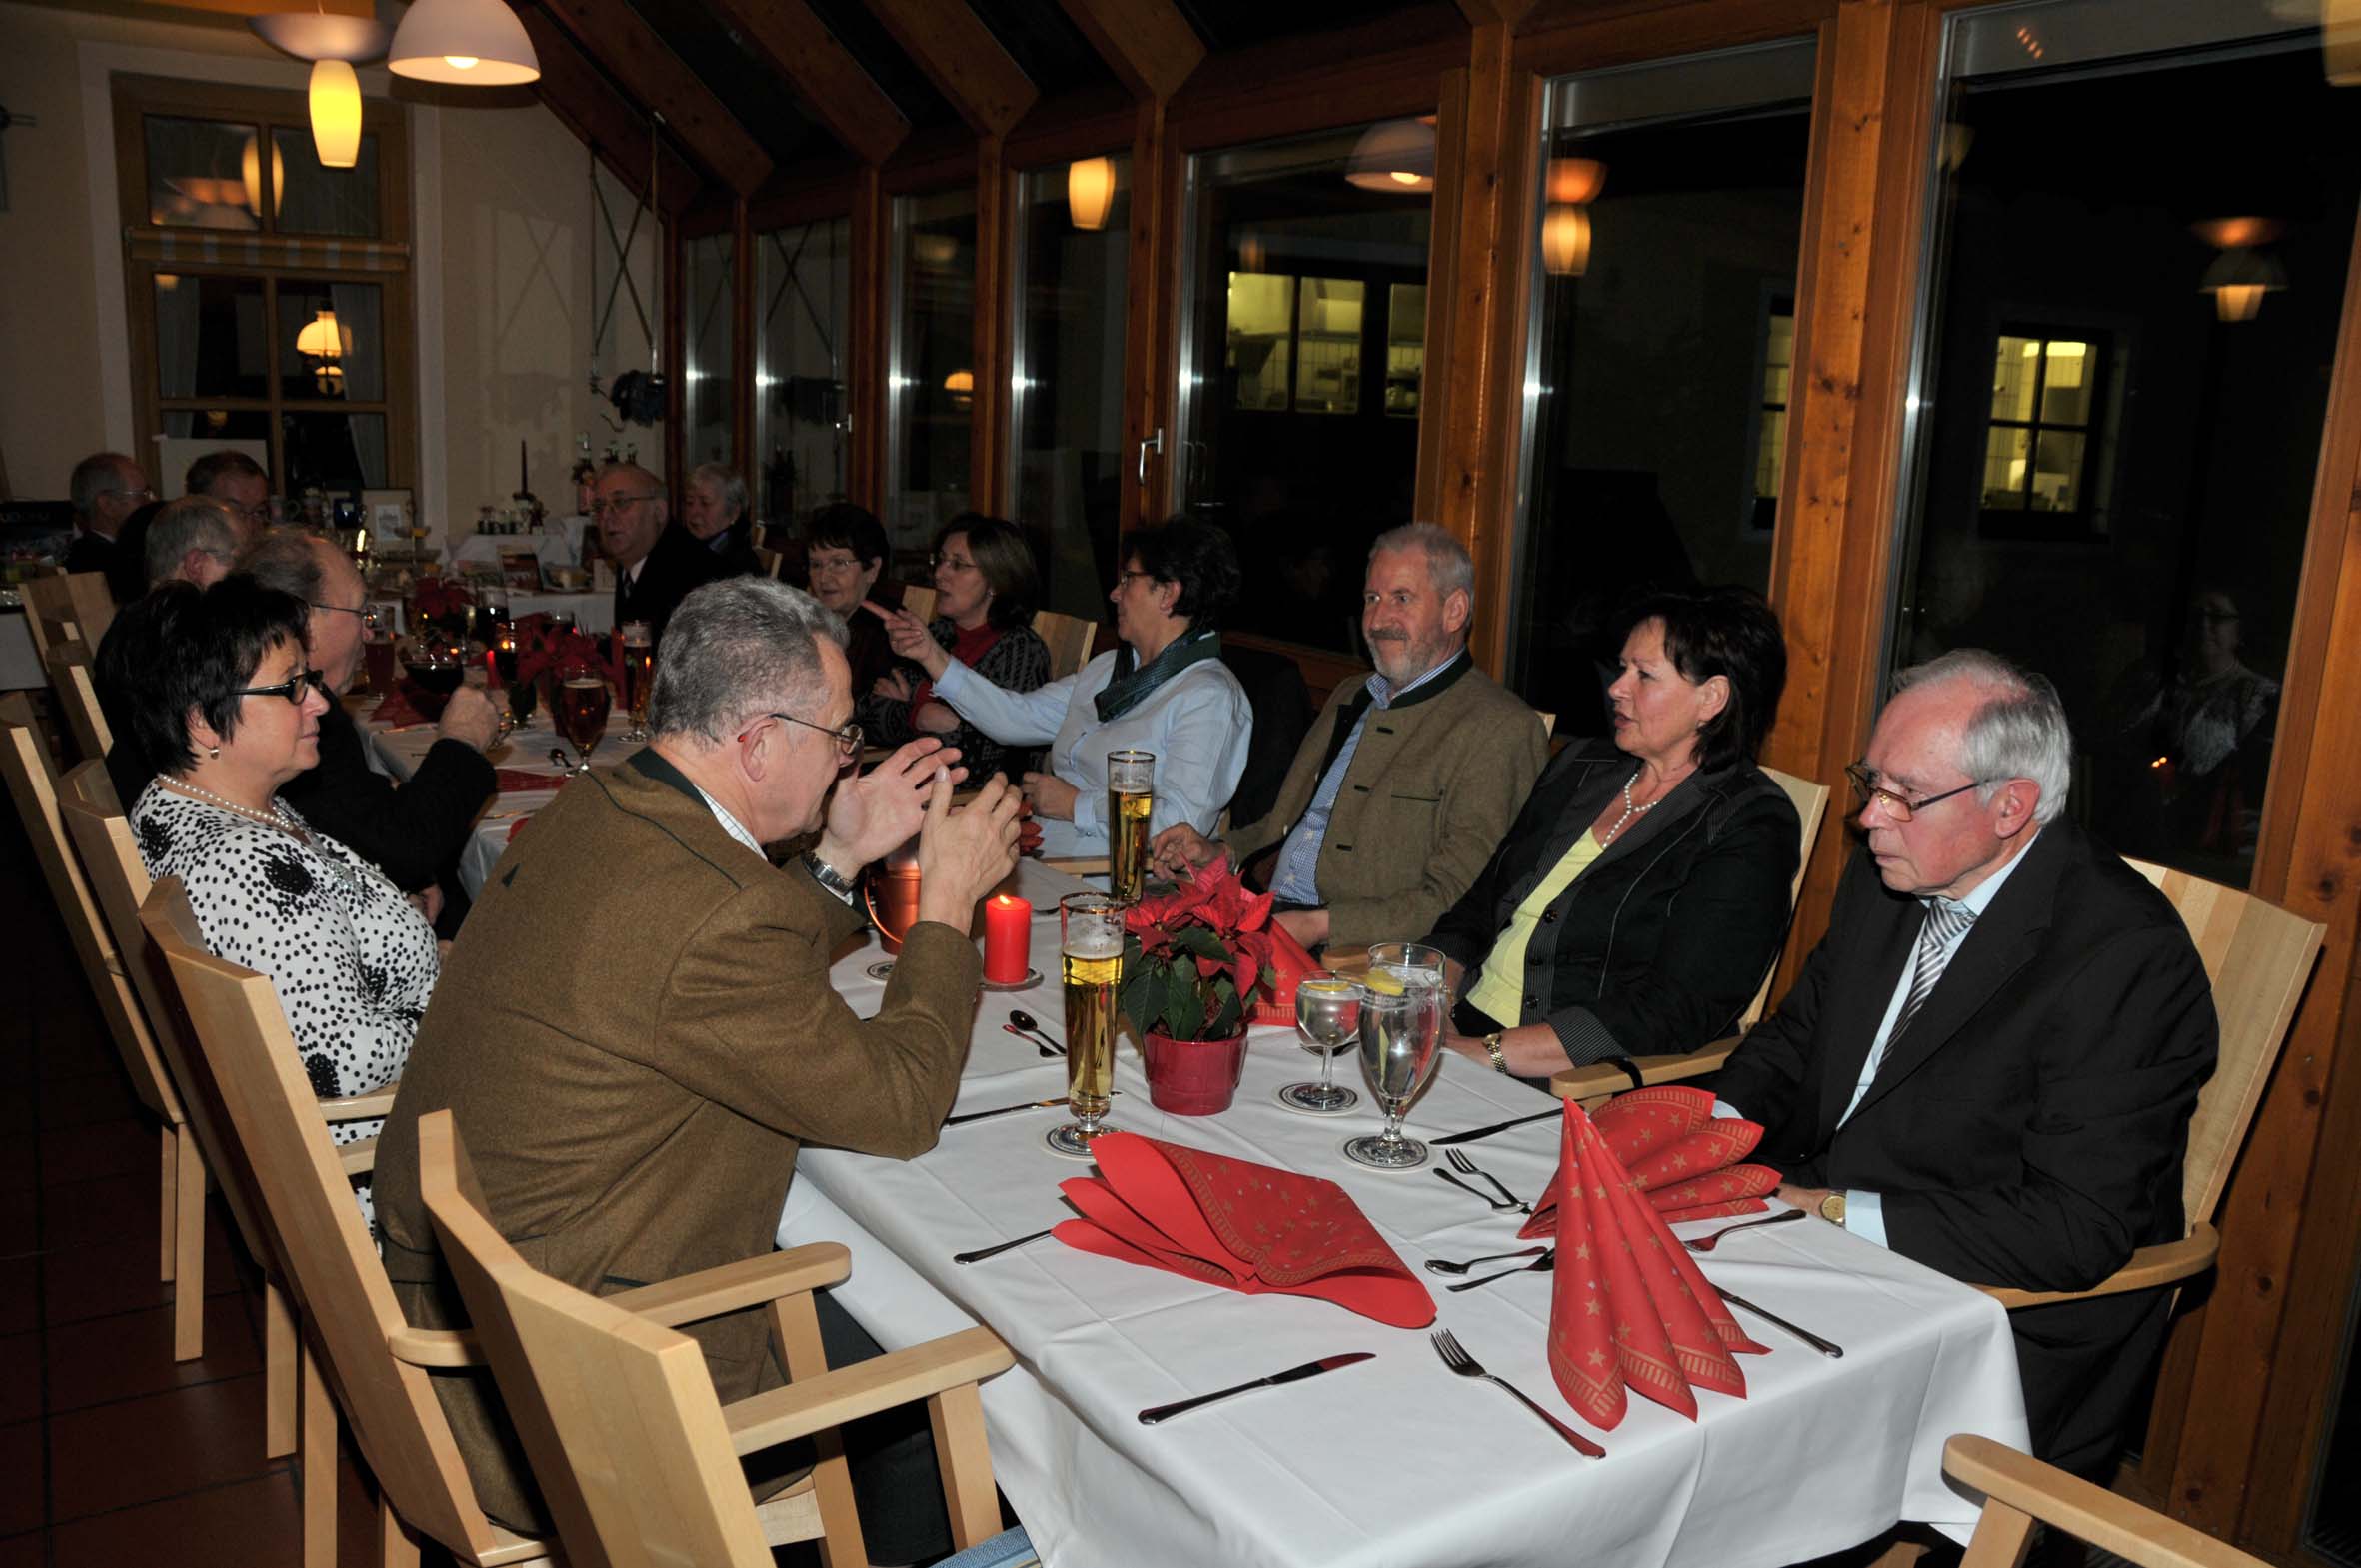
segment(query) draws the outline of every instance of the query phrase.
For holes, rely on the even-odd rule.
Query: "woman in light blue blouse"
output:
[[[1219,659],[1218,617],[1237,595],[1241,574],[1231,544],[1221,531],[1182,517],[1128,536],[1129,554],[1111,595],[1121,648],[1094,658],[1076,675],[1026,693],[1010,693],[977,676],[941,646],[915,618],[879,609],[898,655],[926,667],[937,697],[983,733],[1008,746],[1048,746],[1044,771],[1023,778],[1049,856],[1106,853],[1107,755],[1134,748],[1156,754],[1156,797],[1151,833],[1182,821],[1209,834],[1243,772],[1253,710],[1238,683]]]

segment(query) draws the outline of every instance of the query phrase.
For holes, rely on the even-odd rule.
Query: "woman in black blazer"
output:
[[[1654,595],[1633,608],[1618,677],[1608,690],[1614,738],[1572,744],[1549,765],[1484,872],[1427,938],[1452,961],[1458,982],[1449,1047],[1512,1075],[1543,1078],[1569,1064],[1700,1049],[1725,1033],[1752,999],[1786,929],[1799,853],[1799,819],[1783,789],[1752,763],[1783,686],[1786,660],[1778,620],[1758,594],[1728,588]]]

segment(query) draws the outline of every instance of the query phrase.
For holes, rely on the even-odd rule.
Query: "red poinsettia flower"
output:
[[[1138,901],[1127,914],[1127,929],[1136,945],[1128,952],[1122,1002],[1138,1028],[1163,1030],[1178,1038],[1199,1038],[1240,1028],[1256,994],[1267,993],[1272,984],[1272,939],[1267,926],[1272,897],[1247,892],[1225,860],[1196,871],[1168,893]]]

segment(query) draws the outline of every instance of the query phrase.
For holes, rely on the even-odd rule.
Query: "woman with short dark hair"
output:
[[[1180,821],[1210,835],[1243,771],[1253,714],[1241,687],[1219,659],[1218,620],[1238,594],[1241,573],[1226,534],[1193,520],[1178,518],[1127,536],[1125,564],[1111,593],[1120,648],[1092,659],[1079,674],[1026,693],[1004,691],[955,658],[915,618],[895,611],[886,620],[895,651],[926,669],[939,699],[984,734],[1006,746],[1049,746],[1042,772],[1025,774],[1023,782],[1050,855],[1092,855],[1106,852],[1107,755],[1132,748],[1156,754],[1155,803],[1150,835]]]
[[[396,1082],[439,974],[439,949],[432,927],[391,881],[336,840],[315,831],[277,796],[280,786],[316,763],[319,720],[329,701],[324,678],[308,666],[306,604],[236,573],[206,591],[172,582],[123,610],[114,625],[128,669],[141,673],[120,693],[128,740],[153,778],[128,814],[149,874],[181,878],[209,950],[272,979],[313,1089],[324,1098],[360,1094]],[[336,1123],[331,1132],[340,1144],[376,1135],[377,1121]]]
[[[1756,992],[1788,921],[1800,839],[1797,814],[1783,788],[1753,764],[1784,684],[1785,652],[1778,619],[1757,593],[1729,588],[1654,594],[1628,609],[1620,672],[1608,692],[1613,738],[1572,743],[1551,762],[1482,874],[1427,938],[1465,973],[1448,1046],[1506,1073],[1534,1077],[1602,1059],[1700,1050],[1727,1031]]]
[[[893,611],[901,606],[902,585],[883,576],[890,550],[883,526],[874,515],[854,503],[835,503],[817,510],[806,527],[808,575],[811,595],[847,626],[846,651],[856,702],[870,694],[879,678],[892,668],[895,655],[881,621],[863,605],[873,602]]]
[[[980,678],[1010,693],[1034,692],[1050,678],[1051,654],[1030,626],[1040,583],[1032,552],[1014,524],[968,512],[953,519],[938,535],[934,555],[935,617],[927,628],[935,643]],[[879,746],[897,747],[925,733],[959,749],[970,780],[977,782],[1001,769],[1007,749],[954,711],[935,694],[933,678],[921,668],[915,675],[907,668],[888,672],[860,697],[858,716],[866,734]]]

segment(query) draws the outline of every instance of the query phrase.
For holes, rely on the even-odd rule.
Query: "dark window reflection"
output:
[[[973,340],[976,222],[974,190],[899,199],[896,205],[900,231],[898,323],[894,372],[896,405],[886,525],[895,548],[897,577],[925,582],[925,562],[937,526],[969,508],[971,421],[975,390]]]
[[[844,498],[847,489],[846,448],[845,328],[850,289],[850,222],[840,218],[769,232],[757,237],[756,296],[761,313],[758,336],[756,447],[761,456],[760,473],[747,475],[756,492],[757,516],[768,522],[798,521],[820,506]]]
[[[283,397],[300,400],[326,398],[344,401],[377,402],[386,396],[380,284],[290,279],[278,282],[281,387]]]
[[[151,115],[145,119],[150,224],[249,233],[260,229],[263,203],[268,199],[257,127]]]
[[[157,359],[160,393],[164,398],[266,397],[270,359],[263,281],[258,278],[159,273],[153,278],[157,317]]]
[[[385,415],[308,412],[288,412],[280,416],[287,472],[283,492],[293,498],[314,487],[331,492],[388,486],[387,423]]]
[[[353,169],[328,169],[318,162],[312,137],[307,130],[279,129],[274,134],[282,192],[274,226],[280,233],[376,239],[380,236],[378,165],[379,138],[374,134],[364,134]]]

